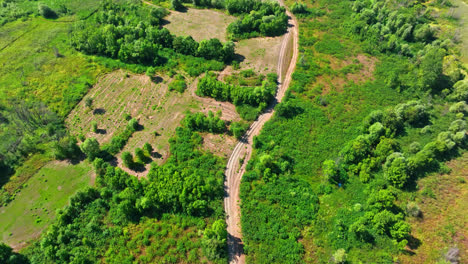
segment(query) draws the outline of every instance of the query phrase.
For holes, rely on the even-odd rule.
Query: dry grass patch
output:
[[[275,72],[277,67],[280,53],[281,45],[284,36],[271,38],[272,37],[262,38],[256,38],[244,40],[239,41],[236,45],[236,53],[237,53],[245,58],[240,64],[241,68],[246,69],[251,68],[258,72],[266,74],[266,73]]]
[[[226,29],[229,24],[233,22],[236,18],[219,11],[204,9],[193,9],[189,8],[186,12],[171,11],[171,14],[166,19],[169,23],[165,27],[172,33],[179,36],[192,36],[197,41],[205,39],[217,38],[223,41],[227,41]]]
[[[457,247],[460,251],[460,263],[468,263],[468,165],[468,153],[465,153],[461,158],[449,162],[448,166],[452,169],[451,173],[442,175],[438,174],[432,175],[420,180],[417,185],[421,188],[415,201],[419,204],[422,214],[422,218],[410,218],[409,220],[412,226],[412,235],[420,240],[421,244],[417,249],[411,250],[415,255],[403,255],[400,257],[401,263],[434,263],[443,258],[449,247]],[[423,195],[424,192],[434,194],[428,195]]]
[[[324,63],[331,70],[331,74],[322,75],[317,78],[316,84],[322,86],[322,95],[326,95],[332,90],[339,92],[343,91],[344,86],[350,82],[357,84],[362,84],[368,81],[372,81],[374,78],[373,74],[375,70],[377,58],[360,54],[352,58],[344,60],[337,59],[336,57],[328,56],[328,58]]]
[[[237,142],[237,141],[233,136],[223,135],[218,135],[206,133],[202,135],[203,139],[203,149],[207,150],[215,155],[228,159],[232,152]]]

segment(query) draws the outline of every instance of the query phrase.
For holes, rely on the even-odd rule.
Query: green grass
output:
[[[40,100],[62,116],[67,114],[88,90],[95,81],[96,76],[103,71],[103,67],[91,62],[70,47],[68,43],[68,31],[71,23],[59,23],[41,18],[36,18],[25,21],[19,21],[7,24],[1,30],[8,33],[0,35],[0,47],[4,48],[0,53],[0,98],[0,102],[8,105],[16,101]],[[54,49],[57,49],[61,56],[56,56]]]
[[[51,162],[38,171],[27,183],[20,193],[16,194],[16,199],[7,206],[0,208],[0,232],[2,242],[12,245],[18,245],[23,242],[29,241],[33,238],[37,237],[43,229],[51,223],[55,217],[55,210],[62,208],[68,203],[68,198],[81,189],[90,185],[91,179],[91,166],[87,162],[76,165],[55,162]]]

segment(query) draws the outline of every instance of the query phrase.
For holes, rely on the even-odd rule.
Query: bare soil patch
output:
[[[193,9],[189,8],[186,12],[171,11],[171,14],[166,18],[169,23],[165,27],[174,34],[181,36],[192,36],[197,41],[205,39],[217,38],[222,41],[226,41],[226,29],[229,24],[233,22],[236,18],[216,10],[200,9]]]

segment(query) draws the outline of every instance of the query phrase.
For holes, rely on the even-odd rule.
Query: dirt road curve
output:
[[[288,12],[290,26],[282,41],[277,71],[279,78],[279,83],[275,101],[267,109],[251,126],[244,137],[236,146],[227,164],[225,174],[226,175],[225,186],[226,195],[224,201],[225,206],[228,237],[227,241],[228,243],[229,263],[233,264],[237,264],[245,263],[245,256],[243,253],[243,247],[241,230],[240,215],[239,196],[240,184],[242,176],[245,171],[245,167],[251,156],[252,150],[252,143],[253,137],[259,134],[264,124],[272,117],[274,106],[281,101],[291,81],[291,77],[295,67],[298,55],[298,23],[294,16]],[[287,63],[288,44],[292,38],[293,42],[293,54],[289,66]],[[244,157],[244,164],[240,166],[239,160]],[[283,76],[283,68],[288,67],[285,76]]]

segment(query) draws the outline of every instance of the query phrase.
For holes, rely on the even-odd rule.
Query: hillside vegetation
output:
[[[253,141],[256,152],[248,167],[241,188],[242,226],[248,263],[318,263],[333,261],[340,264],[346,260],[351,263],[368,262],[392,263],[402,255],[405,260],[421,245],[417,234],[411,231],[415,224],[411,221],[414,208],[418,208],[416,197],[417,193],[430,193],[431,189],[418,187],[417,180],[431,173],[446,170],[445,161],[459,155],[466,146],[465,94],[466,90],[464,78],[453,41],[437,29],[437,23],[448,23],[432,16],[433,4],[423,3],[395,5],[390,1],[317,1],[311,5],[293,3],[292,9],[299,18],[301,55],[287,99],[277,106],[274,118],[266,124],[261,134]],[[351,75],[360,71],[370,73],[372,77],[364,84]],[[444,259],[444,248],[458,245],[446,244],[435,259]],[[358,60],[362,55],[373,56],[371,60]],[[376,61],[375,68],[369,61]],[[435,5],[442,10],[446,7]]]

